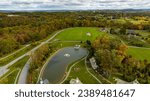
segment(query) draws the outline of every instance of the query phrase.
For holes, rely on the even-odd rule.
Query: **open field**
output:
[[[137,59],[142,60],[147,59],[150,63],[150,49],[142,48],[133,47],[129,47],[128,52],[128,54],[132,55],[133,57]]]
[[[104,34],[103,32],[100,32],[98,28],[86,27],[79,27],[81,28],[77,27],[76,28],[72,28],[65,30],[62,32],[57,36],[56,37],[55,39],[63,40],[68,41],[80,41],[93,40],[97,38],[95,37],[99,37],[97,36]],[[87,35],[87,33],[90,33],[92,35]]]

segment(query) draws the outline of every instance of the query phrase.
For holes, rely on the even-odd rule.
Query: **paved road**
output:
[[[18,61],[19,60],[23,58],[28,55],[29,55],[35,51],[36,50],[43,45],[47,43],[49,43],[49,41],[50,41],[57,36],[60,32],[64,31],[65,30],[61,30],[59,31],[52,36],[52,37],[47,40],[43,42],[39,45],[34,48],[30,51],[23,55],[17,58],[11,62],[4,66],[0,67],[0,78],[2,76],[9,71],[8,67],[12,65]],[[20,75],[19,82],[17,83],[24,84],[26,83],[27,74],[29,69],[29,65],[31,58],[26,64],[23,69]],[[28,46],[30,45],[28,45],[23,48],[5,57],[0,59],[1,60],[6,58],[10,56],[23,49]],[[128,46],[131,47],[140,48],[142,47]],[[68,42],[75,42],[75,41],[65,41]],[[120,41],[125,44],[122,40]],[[144,48],[146,49],[150,49],[150,48]],[[76,42],[80,42],[81,41],[77,41]]]
[[[3,80],[4,79],[12,73],[18,69],[15,69],[9,73],[2,78],[0,80]]]
[[[20,76],[18,80],[18,84],[26,84],[27,83],[26,79],[27,81],[27,77],[30,66],[30,63],[31,59],[29,59],[27,63],[25,65],[21,72]],[[17,79],[17,78],[16,77],[16,79]]]
[[[0,78],[2,76],[9,71],[8,67],[12,65],[21,59],[28,55],[28,53],[25,54],[19,57],[11,62],[4,66],[0,67]]]
[[[57,36],[60,32],[64,31],[65,30],[61,30],[59,31],[50,38],[47,40],[43,42],[39,45],[34,48],[30,51],[23,55],[17,58],[6,65],[1,67],[0,68],[0,78],[2,76],[9,71],[8,67],[12,65],[18,61],[19,60],[23,58],[28,55],[29,55],[35,51],[36,50],[43,45],[47,43]],[[26,73],[22,71],[21,74],[21,76],[23,72],[24,73]],[[3,59],[8,57],[9,56],[3,58]],[[16,54],[14,53],[10,55]],[[27,44],[26,48],[28,46]],[[24,75],[25,74],[23,74],[23,75]],[[26,77],[25,76],[25,78],[26,78]]]
[[[26,84],[27,82],[26,83],[28,72],[30,67],[31,57],[25,65],[21,72],[18,82],[18,84]],[[62,31],[59,31],[50,38],[47,40],[43,42],[39,45],[33,49],[29,52],[26,54],[31,55],[29,54],[34,53],[35,49],[36,50],[43,45],[47,43],[57,36],[60,32],[64,31],[65,30],[60,30]]]
[[[8,72],[8,71],[7,67],[0,67],[0,77],[4,75],[4,74]]]

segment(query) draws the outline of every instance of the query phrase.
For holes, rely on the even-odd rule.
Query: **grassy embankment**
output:
[[[8,57],[1,60],[0,61],[0,66],[3,66],[14,60],[19,57],[23,55],[35,47],[37,45],[30,45],[28,46],[22,50],[19,51],[12,55],[11,55]]]
[[[9,71],[1,77],[0,78],[0,84],[12,84],[17,83],[18,79],[19,76],[21,71],[26,63],[29,59],[29,56],[25,56],[25,57],[21,59],[17,62],[11,66],[7,68],[9,69]]]
[[[64,83],[69,83],[71,79],[74,79],[79,78],[80,81],[84,84],[98,84],[99,82],[90,74],[88,72],[85,65],[85,60],[83,60],[77,64],[76,65],[72,67],[71,71],[67,79]]]

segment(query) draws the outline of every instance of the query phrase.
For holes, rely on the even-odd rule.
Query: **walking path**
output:
[[[6,65],[5,66],[1,66],[0,69],[0,77],[7,73],[9,71],[8,67],[12,65],[18,61],[19,60],[23,58],[28,55],[30,55],[40,47],[45,44],[47,43],[51,43],[50,41],[54,38],[60,33],[65,30],[67,30],[65,29],[63,30],[61,30],[55,33],[52,37],[45,41],[40,44],[28,52],[12,61]],[[25,84],[26,82],[27,77],[30,65],[31,59],[31,57],[25,65],[20,74],[18,82],[20,84]],[[22,50],[30,45],[31,44],[27,45],[24,47],[9,55],[2,58],[0,58],[0,60],[2,60],[9,57],[10,56],[16,54],[17,52]],[[86,68],[88,72],[89,74],[90,72],[90,75],[94,78],[100,83],[103,83],[98,79],[97,78],[97,77],[92,74],[88,69],[86,62],[86,56],[85,59],[84,57],[85,61]],[[68,77],[73,66],[74,66],[78,63],[81,61],[79,61],[77,62],[71,66],[68,72],[66,77],[65,78],[61,83],[63,83]],[[132,46],[128,46],[130,47],[137,48],[150,49],[150,48],[140,47]],[[80,41],[59,41],[62,42],[82,42]],[[123,44],[125,44],[121,39],[120,39]]]
[[[12,71],[2,78],[1,77],[0,81],[4,79],[12,73],[18,69],[16,69]]]
[[[19,77],[22,70],[20,69],[16,77],[14,84],[17,84],[18,82]]]
[[[87,54],[85,61],[85,65],[87,70],[90,75],[94,78],[101,84],[103,83],[98,79],[97,78],[97,77],[92,74],[88,69],[87,62],[86,64],[87,61],[86,60],[88,55]],[[89,54],[89,53],[88,52],[88,54]]]
[[[86,69],[90,75],[94,78],[101,84],[102,82],[98,79],[96,78],[98,77],[96,77],[89,71],[86,63],[86,59],[88,55],[86,57],[75,63],[71,66],[64,80],[63,81],[62,80],[60,84],[64,83],[67,79],[68,78],[73,67],[80,62],[84,60],[85,60],[85,63]]]
[[[64,80],[59,83],[61,84],[65,81],[66,81],[69,76],[71,71],[74,66],[80,62],[86,58],[84,58],[79,61],[73,64],[70,68]]]
[[[43,45],[47,43],[57,36],[60,32],[64,31],[65,30],[61,30],[59,31],[52,36],[52,37],[47,40],[43,42],[39,45],[34,48],[25,54],[17,58],[6,65],[1,67],[0,68],[0,78],[2,76],[9,71],[8,67],[12,65],[18,61],[19,60],[23,58],[28,55],[32,55],[30,54],[34,53],[35,49],[36,50]],[[21,74],[22,76],[22,72],[23,72],[24,75],[25,71],[24,73],[22,70]],[[15,54],[14,52],[13,54]],[[27,47],[27,46],[26,45],[26,47]],[[12,54],[11,53],[11,55],[12,55]],[[6,58],[6,57],[5,56],[5,58]],[[24,70],[24,69],[23,68],[23,70]]]
[[[26,83],[28,72],[30,67],[31,57],[24,67],[20,75],[18,82],[18,84],[26,84],[27,82]],[[43,42],[38,46],[31,50],[29,53],[30,54],[34,53],[35,49],[36,50],[43,45],[47,43],[57,36],[57,35],[63,31],[65,30],[60,30],[62,31],[59,31],[50,38],[47,40]]]
[[[20,49],[4,57],[0,58],[0,60],[2,60],[8,58],[8,57],[13,55],[22,50],[29,46],[31,44],[27,45]]]

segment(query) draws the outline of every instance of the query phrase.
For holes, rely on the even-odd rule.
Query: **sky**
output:
[[[82,10],[105,9],[150,9],[150,0],[0,0],[0,10]]]

